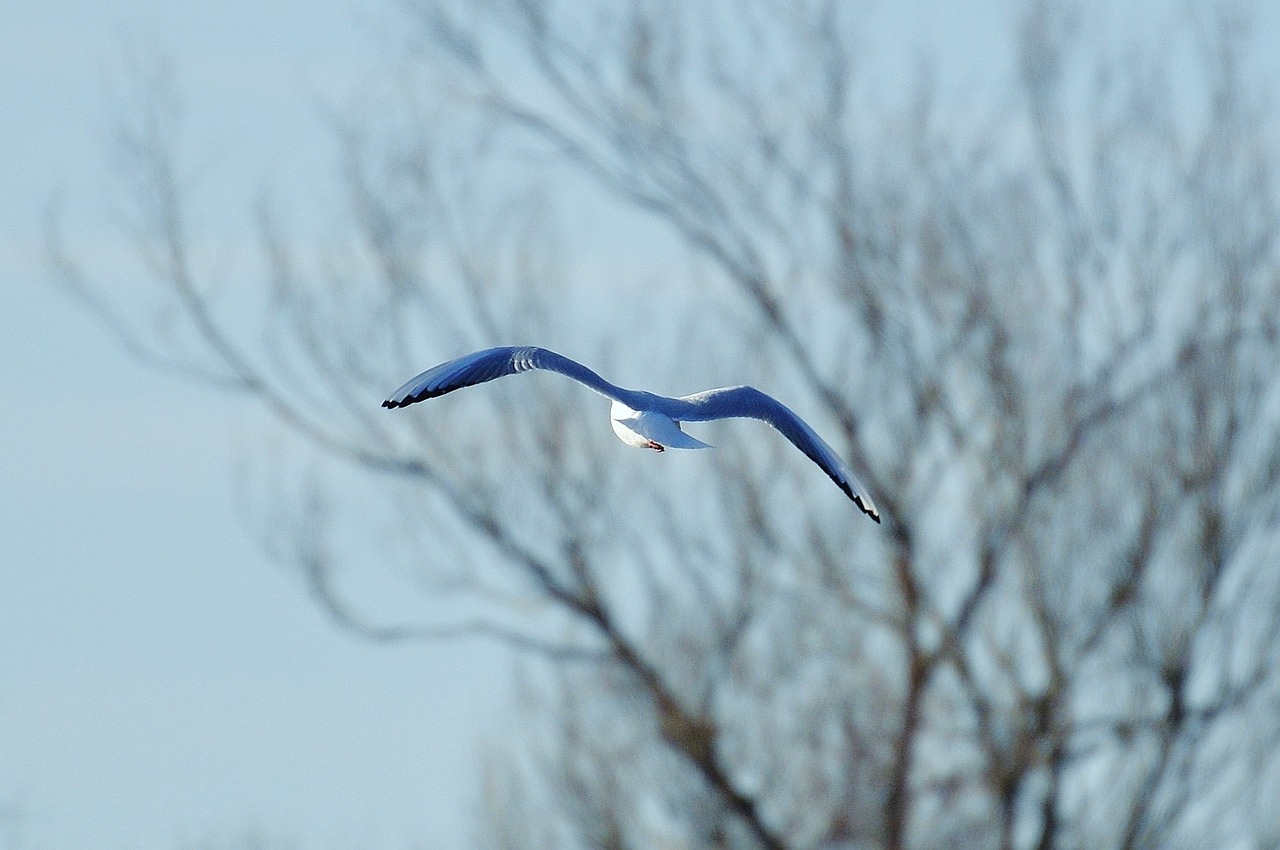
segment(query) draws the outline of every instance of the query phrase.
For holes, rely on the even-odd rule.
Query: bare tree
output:
[[[234,319],[196,266],[164,109],[150,111],[127,135],[145,246],[184,323],[164,340],[135,329],[60,252],[75,288],[138,352],[256,396],[303,443],[367,477],[328,488],[325,477],[268,488],[293,533],[275,540],[334,618],[376,640],[486,634],[528,651],[531,722],[523,745],[494,755],[486,836],[494,847],[1275,847],[1280,840],[1279,572],[1280,464],[1280,270],[1274,117],[1250,81],[1247,27],[1238,13],[1217,12],[1181,31],[1171,58],[1141,43],[1120,54],[1090,53],[1068,8],[1033,2],[1018,34],[1017,107],[954,117],[923,84],[907,99],[878,94],[859,76],[860,10],[839,2],[581,4],[540,0],[408,1],[412,61],[390,120],[341,126],[359,240],[305,262],[264,205],[261,223],[269,278],[259,327]],[[863,521],[816,470],[750,424],[714,432],[715,456],[667,463],[621,449],[597,420],[579,414],[585,391],[544,375],[389,415],[376,406],[386,391],[424,364],[483,345],[530,341],[601,361],[611,379],[676,391],[745,380],[774,391],[833,436],[883,507],[884,527]],[[371,551],[422,580],[424,625],[387,624],[352,608],[341,582]]]

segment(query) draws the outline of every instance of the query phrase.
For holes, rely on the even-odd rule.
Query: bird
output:
[[[804,420],[775,398],[748,385],[712,389],[678,398],[618,387],[584,365],[548,349],[534,346],[503,346],[474,352],[432,367],[409,380],[382,402],[382,407],[392,410],[506,376],[534,370],[545,370],[568,376],[611,400],[610,419],[615,434],[628,446],[653,450],[713,448],[683,431],[680,423],[742,418],[758,419],[770,424],[824,471],[857,506],[875,522],[880,523],[880,512],[866,489],[841,458]]]

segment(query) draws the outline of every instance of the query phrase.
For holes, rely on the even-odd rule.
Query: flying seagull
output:
[[[878,523],[880,515],[870,495],[838,455],[807,423],[776,399],[750,386],[739,386],[715,389],[677,398],[617,387],[580,363],[547,349],[527,346],[491,348],[469,354],[434,367],[409,380],[381,404],[386,408],[398,408],[516,373],[538,369],[556,372],[574,379],[612,400],[610,415],[613,430],[626,445],[663,452],[666,448],[698,449],[712,447],[681,431],[681,422],[706,421],[730,418],[753,418],[769,423],[819,466],[858,507]]]

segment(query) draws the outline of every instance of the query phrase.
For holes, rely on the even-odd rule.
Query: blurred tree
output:
[[[255,395],[295,436],[370,475],[367,484],[280,475],[267,525],[329,613],[375,640],[485,633],[528,651],[526,744],[495,754],[484,836],[492,847],[975,848],[1276,846],[1280,839],[1280,571],[1275,570],[1280,514],[1280,278],[1275,120],[1251,82],[1242,17],[1221,11],[1186,29],[1186,54],[1140,46],[1090,55],[1071,10],[1033,2],[1019,32],[1015,107],[962,112],[941,107],[927,78],[904,100],[859,77],[860,7],[838,2],[582,4],[549,0],[407,0],[414,45],[393,107],[339,126],[359,241],[330,246],[307,267],[267,203],[260,213],[270,279],[260,326],[246,324],[198,269],[166,99],[158,96],[125,136],[144,247],[182,322],[159,335],[141,330],[59,252],[76,290],[141,354]],[[530,377],[391,414],[377,408],[384,393],[424,366],[485,344],[542,343],[598,365],[613,381],[679,393],[718,383],[754,382],[810,417],[864,476],[886,517],[882,528],[864,520],[813,466],[760,426],[733,423],[714,433],[721,450],[678,461],[621,448],[586,391],[554,376]],[[343,571],[371,558],[412,566],[424,585],[425,626],[377,625],[344,593]]]

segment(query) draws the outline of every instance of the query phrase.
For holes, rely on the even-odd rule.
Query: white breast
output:
[[[651,441],[668,448],[682,448],[691,449],[712,447],[682,432],[677,422],[662,414],[652,411],[642,411],[638,412],[615,400],[612,404],[610,414],[611,424],[616,435],[626,444],[634,447],[645,448],[649,447]]]

